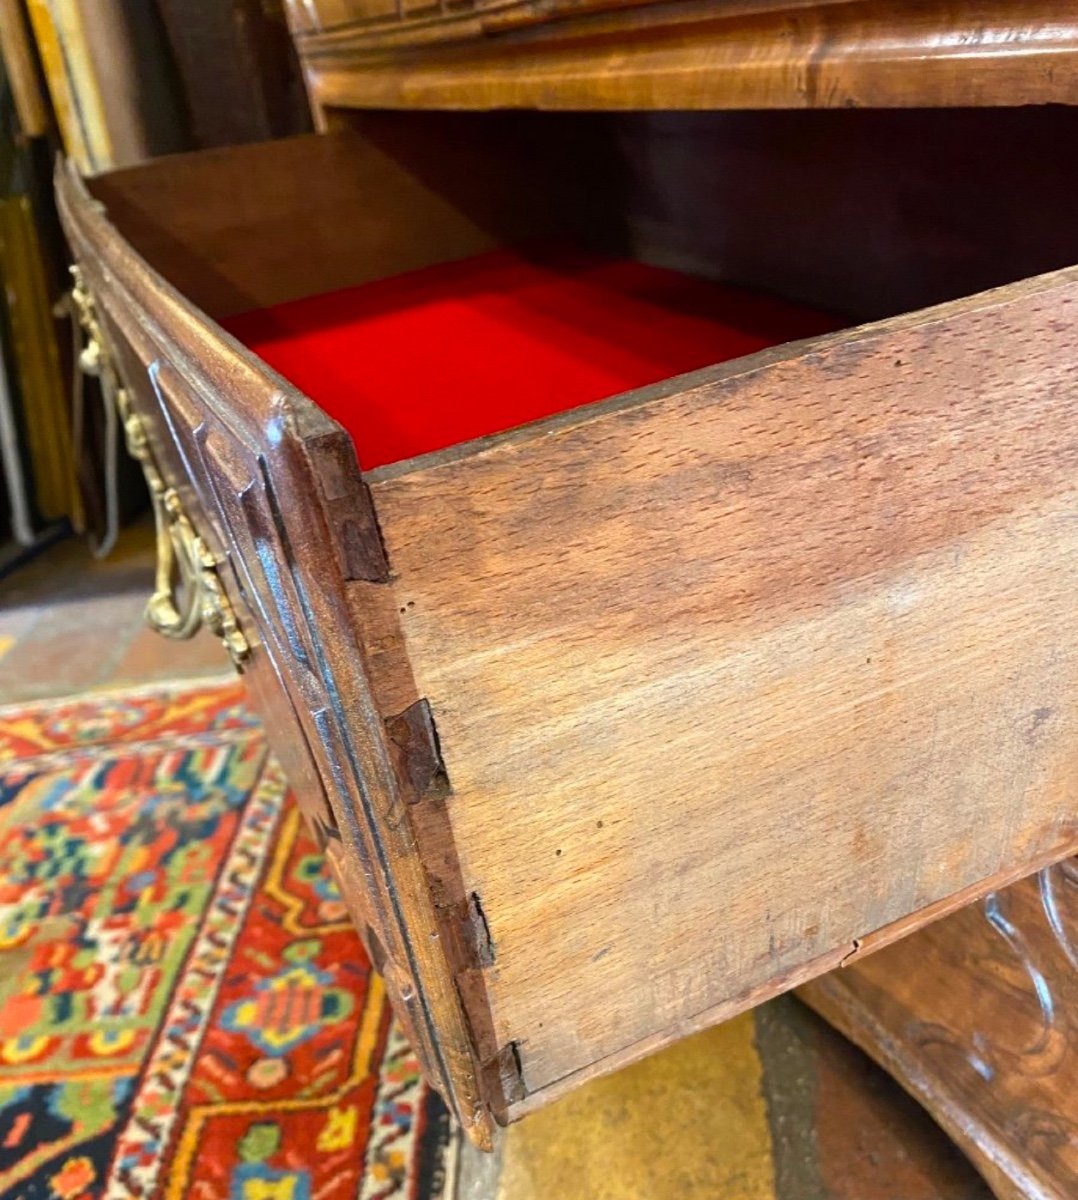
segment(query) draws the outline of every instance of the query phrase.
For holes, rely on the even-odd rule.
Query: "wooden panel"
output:
[[[311,128],[308,107],[281,4],[249,0],[155,0],[160,41],[171,51],[174,73],[178,78],[190,128],[192,147],[223,146],[298,133]]]
[[[1001,1200],[1068,1200],[1078,1194],[1078,1124],[1073,1103],[1078,1091],[1078,862],[1070,860],[1026,879],[843,971],[834,972],[801,989],[798,995],[866,1050],[922,1102],[975,1163]]]
[[[396,744],[404,735],[384,723],[368,684],[365,647],[357,642],[348,617],[348,590],[360,586],[385,593],[385,565],[351,443],[338,426],[226,336],[144,265],[108,222],[73,172],[61,171],[57,179],[61,216],[138,412],[147,424],[156,459],[208,545],[252,651],[244,666],[271,744],[283,760],[290,783],[342,886],[351,911],[430,1079],[444,1092],[471,1136],[488,1145],[490,1117],[480,1095],[479,1081],[439,915],[435,911],[404,810],[424,782],[418,753],[403,758]]]
[[[529,107],[553,109],[726,109],[1009,105],[1078,102],[1078,19],[1049,0],[985,0],[962,4],[941,0],[912,4],[904,0],[827,0],[809,5],[797,0],[718,4],[702,0],[686,4],[512,4],[409,12],[407,4],[380,20],[355,19],[359,7],[333,2],[324,28],[296,17],[297,44],[315,106],[466,108]]]
[[[476,253],[522,239],[598,227],[597,214],[617,175],[607,167],[612,151],[597,142],[599,130],[587,122],[543,121],[525,114],[496,114],[478,119],[429,113],[420,123],[403,116],[369,117],[355,130],[175,156],[97,177],[88,184],[133,247],[186,297],[217,319]]]
[[[1078,107],[1030,106],[1015,109],[967,109],[608,114],[626,160],[624,206],[632,254],[651,262],[735,282],[739,281],[865,320],[895,315],[1078,263],[1078,224],[1072,216],[1078,185],[1078,161],[1057,148],[1078,142]]]
[[[397,0],[285,0],[285,8],[291,28],[295,34],[331,29],[346,23],[396,18],[398,13]]]
[[[515,1116],[580,1080],[774,993],[971,898],[988,881],[1016,877],[1078,845],[1074,744],[1078,723],[1078,523],[1075,513],[1078,270],[1072,269],[926,312],[771,352],[368,477],[394,577],[395,607],[366,622],[400,621],[419,692],[430,703],[451,788],[438,827],[419,832],[426,862],[485,914],[491,1044],[516,1046],[525,1093],[508,1107]]]

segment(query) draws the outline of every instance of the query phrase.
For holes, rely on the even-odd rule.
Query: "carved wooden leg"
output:
[[[1011,886],[847,968],[829,974],[798,990],[799,996],[876,1059],[926,1107],[969,1156],[1001,1200],[1074,1200],[1078,1195],[1078,859],[1071,859]]]

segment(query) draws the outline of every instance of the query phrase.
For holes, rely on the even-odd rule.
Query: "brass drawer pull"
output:
[[[122,423],[127,450],[141,465],[151,499],[156,527],[156,561],[154,589],[145,609],[146,622],[162,635],[174,639],[190,639],[204,623],[223,643],[236,667],[240,667],[251,651],[218,576],[216,560],[190,520],[175,488],[167,485],[156,462],[145,425],[131,403],[131,395],[119,379],[106,346],[94,303],[78,266],[73,266],[72,305],[86,340],[77,365],[84,374],[97,376],[108,403],[113,405]]]

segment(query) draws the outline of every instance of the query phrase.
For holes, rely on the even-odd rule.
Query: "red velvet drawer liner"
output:
[[[370,469],[495,432],[780,343],[837,328],[833,317],[767,296],[630,261],[605,259],[585,254],[500,251],[239,315],[222,324],[351,433],[363,468]]]

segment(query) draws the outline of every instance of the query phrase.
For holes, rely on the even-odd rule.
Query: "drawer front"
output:
[[[252,358],[152,272],[110,225],[73,170],[61,167],[56,180],[61,216],[77,262],[81,306],[92,344],[84,356],[118,395],[130,445],[148,468],[148,482],[186,582],[175,601],[162,586],[155,602],[159,622],[181,635],[192,620],[183,590],[200,589],[196,607],[227,641],[310,827],[324,850],[376,967],[432,1082],[444,1093],[478,1142],[489,1139],[489,1114],[481,1101],[458,989],[404,809],[423,780],[422,725],[411,709],[406,664],[397,669],[393,703],[401,702],[402,713],[380,713],[368,682],[368,649],[358,641],[350,618],[357,588],[369,597],[388,592],[386,563],[348,435],[303,397]],[[383,643],[372,650],[384,673],[395,648]]]

